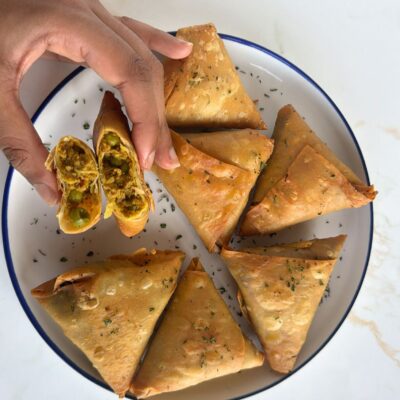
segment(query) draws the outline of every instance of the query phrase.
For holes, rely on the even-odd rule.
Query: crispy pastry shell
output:
[[[222,41],[218,35],[215,26],[211,24],[207,24],[178,29],[176,37],[193,43],[193,49],[190,55],[183,60],[175,60],[167,59],[164,65],[166,109],[167,123],[174,128],[242,128],[267,129],[257,108],[246,92]]]
[[[52,150],[47,159],[45,165],[48,170],[56,172],[58,186],[62,194],[60,205],[57,215],[60,228],[63,232],[70,234],[76,234],[81,233],[91,228],[99,221],[101,212],[101,197],[99,175],[96,160],[93,151],[81,140],[72,136],[64,136]],[[73,167],[64,163],[68,157],[64,149],[71,146],[81,149],[86,159],[83,165],[77,167]],[[77,207],[84,208],[88,213],[88,222],[82,226],[76,226],[71,219],[69,214],[71,210]],[[85,192],[82,200],[78,203],[72,203],[69,197],[72,190],[76,190]]]
[[[32,294],[52,318],[62,329],[65,335],[86,355],[105,380],[121,398],[125,395],[142,354],[158,319],[175,289],[178,275],[184,255],[181,251],[158,251],[153,253],[142,250],[134,254],[92,264],[70,270],[32,290]]]
[[[187,139],[171,131],[173,143],[181,165],[173,170],[165,170],[155,165],[153,169],[197,231],[209,251],[216,251],[216,244],[227,244],[237,224],[239,218],[247,202],[249,194],[255,182],[260,171],[260,167],[270,155],[272,147],[271,141],[264,136],[247,129],[246,131],[218,132],[212,134],[198,134],[194,137],[188,134]],[[198,150],[196,146],[205,151]]]
[[[241,330],[232,317],[226,305],[217,291],[198,259],[193,259],[189,267],[183,276],[158,330],[151,344],[142,366],[133,381],[132,390],[135,395],[142,398],[165,392],[176,391],[218,377],[237,372],[243,369],[256,367],[262,365],[264,357],[243,334]]]
[[[339,210],[364,206],[375,198],[376,192],[373,186],[367,186],[345,165],[340,161],[336,157],[329,149],[310,129],[306,123],[290,104],[279,111],[273,135],[274,143],[274,150],[266,168],[261,175],[256,188],[253,205],[248,212],[241,228],[241,234],[246,235],[272,233],[301,222]]]
[[[135,235],[142,231],[148,219],[149,212],[154,209],[154,205],[152,196],[144,180],[144,177],[139,164],[135,149],[130,139],[128,121],[121,109],[121,105],[111,92],[106,91],[104,96],[99,113],[94,126],[94,141],[99,165],[100,175],[100,179],[107,198],[108,203],[105,213],[105,219],[113,214],[122,233],[126,236],[130,237]],[[118,136],[122,145],[118,152],[130,161],[129,173],[133,187],[129,187],[129,194],[135,193],[139,201],[139,209],[132,215],[125,215],[123,208],[116,203],[116,196],[122,197],[127,196],[128,192],[126,188],[119,189],[114,184],[111,190],[106,179],[105,165],[103,161],[106,156],[106,150],[111,151],[104,142],[104,149],[102,143],[106,134],[112,133]]]
[[[337,237],[325,239],[318,239],[286,245],[263,248],[246,249],[239,251],[224,249],[220,254],[238,285],[238,299],[244,314],[252,324],[263,346],[271,368],[280,373],[288,373],[293,369],[298,355],[306,339],[307,334],[336,262],[346,237],[342,235]]]

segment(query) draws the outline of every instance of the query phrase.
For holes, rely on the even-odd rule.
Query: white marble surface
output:
[[[272,389],[253,398],[275,400],[295,398],[299,400],[323,398],[327,400],[341,398],[356,400],[373,399],[389,400],[400,398],[400,216],[397,205],[400,198],[400,185],[398,162],[400,155],[400,114],[399,110],[400,90],[400,4],[398,0],[355,0],[351,1],[339,0],[256,1],[252,0],[209,1],[159,0],[142,1],[134,0],[110,0],[102,2],[114,13],[129,15],[167,30],[187,25],[213,21],[220,31],[247,38],[263,45],[283,55],[303,69],[325,89],[344,113],[355,133],[365,156],[371,179],[380,192],[375,204],[375,236],[369,269],[361,292],[349,317],[329,344],[301,371]],[[4,258],[1,252],[0,260],[0,398],[5,400],[14,399],[115,399],[114,395],[103,390],[79,375],[59,359],[34,330],[19,304],[6,270]],[[41,61],[28,73],[22,88],[22,97],[27,110],[31,115],[48,93],[73,67],[67,65]],[[4,157],[0,155],[0,169],[8,168]]]

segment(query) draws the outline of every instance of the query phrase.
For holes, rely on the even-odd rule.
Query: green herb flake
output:
[[[149,312],[152,312],[156,309],[154,307],[150,307],[149,310]]]
[[[83,129],[87,130],[90,129],[90,123],[88,122],[84,122],[83,127]]]
[[[160,226],[163,230],[164,229],[167,227],[167,224],[165,223],[161,223]]]
[[[175,239],[176,240],[178,240],[182,238],[183,236],[180,234],[178,234]]]
[[[60,262],[63,262],[64,263],[68,261],[68,259],[64,256],[60,258]]]
[[[110,325],[112,322],[113,321],[109,318],[105,318],[104,320],[103,318],[103,322],[106,327]]]

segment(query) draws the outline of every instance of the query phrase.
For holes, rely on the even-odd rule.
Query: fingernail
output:
[[[35,189],[44,200],[51,206],[53,206],[57,204],[59,200],[59,193],[54,191],[54,190],[45,184],[35,184],[34,187]]]
[[[155,151],[152,151],[148,156],[145,162],[144,168],[148,170],[150,170],[154,162],[155,155]]]
[[[188,41],[178,38],[176,38],[179,42],[186,45],[190,47],[193,47],[193,43],[192,42],[188,42]]]
[[[169,150],[169,155],[171,168],[176,168],[180,166],[180,163],[175,150],[174,147],[171,147]]]

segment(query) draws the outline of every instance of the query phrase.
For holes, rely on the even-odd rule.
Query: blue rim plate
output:
[[[2,229],[4,253],[10,278],[16,294],[24,311],[36,330],[43,339],[56,354],[71,367],[89,380],[106,389],[111,390],[104,382],[95,378],[77,365],[53,342],[43,329],[34,315],[27,302],[22,292],[14,267],[10,247],[8,227],[8,215],[9,193],[14,170],[11,166],[8,171],[4,189],[2,209]],[[314,87],[328,102],[335,111],[342,121],[355,146],[362,164],[363,171],[365,175],[367,183],[370,184],[368,173],[364,158],[359,145],[354,134],[345,118],[337,106],[324,90],[310,77],[299,68],[286,59],[272,51],[262,46],[241,38],[225,34],[219,34],[223,39],[234,42],[253,48],[270,56],[287,66],[298,74]],[[373,236],[373,208],[372,203],[368,205],[370,213],[370,230],[368,248],[366,255],[364,267],[358,286],[348,307],[336,327],[330,335],[320,346],[317,350],[302,363],[295,368],[291,373],[282,377],[271,384],[246,394],[242,396],[231,398],[231,400],[237,400],[246,398],[264,391],[282,382],[298,371],[318,354],[334,336],[348,315],[357,297],[362,285],[367,269],[371,251]],[[55,87],[43,102],[32,117],[32,122],[35,123],[38,118],[51,100],[64,86],[85,69],[79,66]],[[131,395],[126,397],[134,399]]]

